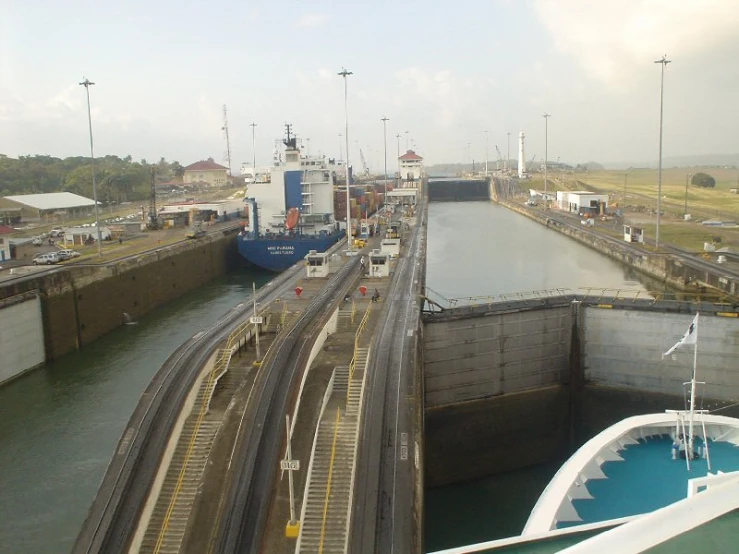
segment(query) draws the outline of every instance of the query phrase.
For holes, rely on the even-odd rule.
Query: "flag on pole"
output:
[[[698,315],[697,313],[688,329],[680,340],[674,345],[666,352],[662,356],[663,358],[671,354],[672,352],[686,344],[696,344],[697,331],[698,319]]]

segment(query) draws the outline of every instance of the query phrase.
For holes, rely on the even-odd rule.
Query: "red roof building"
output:
[[[423,159],[422,157],[417,154],[412,150],[408,150],[407,152],[398,158],[399,160],[404,161],[422,161]]]
[[[416,188],[422,177],[424,171],[422,162],[423,158],[417,154],[412,150],[408,150],[405,154],[399,157],[400,187],[403,188]]]
[[[200,171],[223,170],[228,171],[228,168],[219,164],[215,163],[211,157],[207,160],[196,162],[184,168],[186,172],[187,171]]]
[[[229,168],[221,165],[214,162],[212,158],[207,159],[209,160],[200,161],[187,166],[184,171],[183,182],[186,184],[191,183],[203,186],[215,186],[219,187],[226,186],[229,182]]]

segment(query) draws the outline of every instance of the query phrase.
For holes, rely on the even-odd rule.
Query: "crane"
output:
[[[364,155],[362,150],[360,147],[360,154],[361,162],[363,167],[363,171],[365,175],[365,176],[369,176],[370,171],[366,163]]]
[[[495,147],[498,157],[496,161],[496,170],[500,170],[500,163],[502,160],[502,156],[499,149],[497,145],[495,145]]]

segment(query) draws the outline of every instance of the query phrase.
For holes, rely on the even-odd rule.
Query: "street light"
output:
[[[658,179],[657,217],[655,240],[655,244],[657,251],[659,248],[660,229],[661,209],[661,201],[662,171],[662,150],[663,128],[663,104],[664,76],[665,66],[672,61],[666,59],[666,54],[663,58],[654,62],[661,64],[660,110],[659,148]]]
[[[400,187],[401,180],[400,163],[400,140],[401,136],[398,132],[398,134],[396,134],[397,144],[397,167],[398,181],[397,185],[399,189]]]
[[[507,173],[510,159],[510,132],[508,132],[507,135],[507,156],[505,166],[504,166]]]
[[[98,255],[102,257],[102,240],[99,220],[97,196],[96,185],[96,180],[94,164],[95,158],[94,159],[93,139],[91,119],[90,97],[89,92],[89,86],[96,84],[85,77],[84,81],[79,83],[81,85],[85,87],[86,91],[88,112],[89,134],[90,140],[91,162],[94,208],[95,217],[96,221],[95,222],[97,233],[98,251]]]
[[[685,196],[684,218],[684,220],[688,212],[687,213],[688,205],[688,190],[689,180],[691,179],[692,175],[693,174],[688,174],[686,175]]]
[[[486,130],[484,131],[485,135],[485,172],[486,178],[488,175],[488,131]]]
[[[629,172],[628,174],[628,170],[624,175],[624,198],[623,202],[625,206],[626,201],[627,189],[627,183]]]
[[[352,248],[351,235],[351,224],[350,201],[350,190],[349,157],[350,159],[349,151],[348,112],[347,76],[354,74],[342,67],[342,71],[337,74],[343,77],[344,81],[345,113],[345,131],[346,159],[345,163],[346,169],[346,222],[347,244],[348,249],[350,252]]]
[[[383,124],[384,148],[384,191],[383,204],[386,205],[387,203],[387,147],[386,122],[390,119],[384,116],[381,120],[382,120]]]
[[[255,129],[257,124],[254,122],[249,125],[252,127],[253,157],[253,183],[256,183],[257,174],[256,171],[256,162],[255,139]]]
[[[551,117],[550,114],[545,113],[543,116],[545,120],[545,147],[544,170],[544,199],[545,205],[548,205],[547,194],[547,179],[548,141],[548,118]]]

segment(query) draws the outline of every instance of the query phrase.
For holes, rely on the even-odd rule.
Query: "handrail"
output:
[[[356,368],[356,363],[359,346],[360,336],[366,325],[372,309],[372,303],[369,303],[355,334],[354,346],[353,351],[353,356],[350,362],[349,369],[349,373],[347,387],[347,402],[349,401],[352,384],[353,375]]]
[[[287,317],[287,303],[283,303],[283,307],[281,312],[280,323],[283,328]]]
[[[191,434],[186,453],[179,473],[177,482],[171,498],[159,532],[153,554],[159,554],[162,547],[177,500],[183,484],[185,475],[195,444],[198,433],[209,407],[210,397],[206,400],[205,393],[195,425]],[[251,324],[245,320],[231,332],[226,342],[226,347],[222,350],[209,374],[205,390],[210,390],[211,395],[215,387],[214,382],[227,370],[234,347],[240,341],[241,337]]]
[[[677,297],[693,298],[698,303],[703,301],[718,302],[728,302],[732,297],[727,293],[714,290],[701,293],[689,291],[670,292],[666,291],[649,291],[603,287],[558,288],[521,292],[517,292],[494,295],[447,298],[426,286],[426,291],[432,292],[447,302],[450,308],[458,307],[462,308],[493,304],[497,302],[508,302],[512,300],[537,300],[572,295],[600,298],[606,297],[617,298],[623,300],[635,300],[646,297],[655,302]]]
[[[332,445],[330,463],[325,497],[321,530],[319,546],[319,554],[323,554],[323,547],[325,536],[325,530],[328,511],[328,506],[330,497],[332,477],[336,451],[336,445],[338,433],[338,427],[340,419],[340,409],[337,408],[334,433]]]

